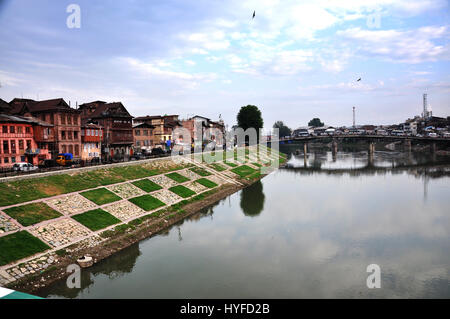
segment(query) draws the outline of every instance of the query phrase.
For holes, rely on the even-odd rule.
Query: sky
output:
[[[315,1],[265,0],[161,0],[102,0],[0,0],[0,98],[9,101],[16,97],[39,99],[63,98],[72,105],[98,100],[110,102],[121,101],[133,116],[168,114],[179,114],[181,119],[197,114],[217,120],[220,114],[228,125],[234,126],[239,108],[250,103],[261,108],[266,129],[270,127],[279,119],[293,129],[305,125],[316,116],[329,125],[352,125],[352,106],[356,107],[356,124],[388,124],[399,123],[422,112],[422,93],[428,93],[429,103],[435,116],[450,116],[450,3],[446,0],[319,0]],[[66,10],[71,3],[80,7],[80,28],[69,28],[66,20],[75,12]]]

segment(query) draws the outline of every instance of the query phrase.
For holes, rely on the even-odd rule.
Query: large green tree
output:
[[[308,125],[311,126],[316,127],[320,127],[324,126],[324,124],[319,118],[315,118],[311,120]]]
[[[283,121],[276,121],[273,126],[273,128],[278,128],[280,137],[289,136],[291,135],[292,131],[289,127],[285,125]]]
[[[238,126],[239,127],[245,130],[249,128],[255,128],[259,139],[259,130],[263,127],[264,123],[262,117],[261,111],[259,110],[257,106],[251,105],[246,105],[248,106],[243,106],[240,110],[237,116],[237,120]]]

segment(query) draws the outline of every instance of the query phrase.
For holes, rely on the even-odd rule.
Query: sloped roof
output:
[[[11,112],[13,114],[17,114],[24,113],[28,111],[32,113],[38,112],[51,111],[63,110],[67,111],[78,112],[78,111],[72,108],[61,98],[54,99],[41,101],[36,101],[29,99],[21,99],[15,98],[9,103],[12,107]]]
[[[87,115],[87,117],[91,118],[116,117],[126,117],[133,118],[121,102],[103,103],[92,102],[80,105],[81,108],[89,106],[96,108],[91,114]]]

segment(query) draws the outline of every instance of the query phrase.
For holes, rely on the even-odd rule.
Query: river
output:
[[[278,170],[262,180],[200,212],[164,233],[134,245],[82,272],[82,289],[68,289],[64,281],[60,281],[37,293],[48,298],[372,298],[450,298],[450,167],[448,159],[430,155],[395,152],[376,152],[371,160],[365,151],[352,150],[335,154],[323,149],[311,150],[305,159],[303,154],[293,155],[295,146],[291,145],[281,149],[290,154],[289,167]],[[379,265],[381,272],[381,289],[368,289],[366,282],[368,276],[367,267],[370,263]]]

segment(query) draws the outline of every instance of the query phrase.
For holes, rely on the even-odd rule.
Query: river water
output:
[[[134,245],[82,272],[82,289],[68,289],[63,280],[37,293],[46,298],[368,298],[450,298],[450,166],[447,159],[435,155],[394,152],[377,152],[372,159],[364,151],[354,150],[334,154],[326,150],[311,150],[305,159],[304,154],[294,155],[294,145],[283,149],[290,154],[289,167],[278,170],[257,183],[221,201],[159,235]],[[381,289],[369,289],[366,284],[369,264],[378,264],[381,271]]]

